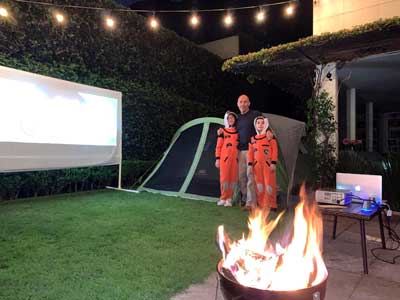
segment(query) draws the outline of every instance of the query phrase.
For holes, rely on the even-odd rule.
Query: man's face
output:
[[[239,97],[238,100],[237,104],[239,109],[241,113],[246,113],[249,109],[250,105],[250,101],[248,97],[244,95],[243,95]]]
[[[233,126],[234,125],[236,120],[234,116],[232,115],[228,115],[227,119],[228,123],[229,126]]]
[[[256,123],[256,127],[257,131],[261,132],[264,128],[264,119],[257,119]]]

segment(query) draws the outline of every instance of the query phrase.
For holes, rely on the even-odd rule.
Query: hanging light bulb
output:
[[[260,9],[257,13],[255,17],[256,18],[256,22],[259,23],[263,23],[265,21],[266,17],[265,12],[264,10],[260,8]]]
[[[61,24],[64,23],[65,19],[64,15],[60,13],[56,13],[55,16],[55,20],[56,18],[57,22]]]
[[[3,17],[7,17],[8,16],[8,12],[6,8],[2,7],[0,7],[0,16]]]
[[[232,26],[234,19],[233,21],[233,16],[229,13],[227,13],[224,18],[224,20],[223,20],[226,27],[228,27]]]
[[[153,15],[150,19],[149,23],[151,28],[154,30],[155,30],[159,27],[159,23],[157,18],[156,18],[154,14]]]
[[[190,23],[192,27],[197,27],[199,25],[200,21],[200,19],[198,15],[194,13],[193,13],[190,19]]]
[[[115,23],[114,19],[110,17],[106,17],[106,20],[105,20],[107,27],[112,28],[114,28],[115,24]]]
[[[285,10],[286,15],[288,16],[292,16],[294,14],[295,10],[294,5],[291,4],[287,6]]]

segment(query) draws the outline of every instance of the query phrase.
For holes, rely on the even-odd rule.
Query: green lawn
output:
[[[245,230],[247,214],[236,208],[221,208],[212,203],[163,196],[146,193],[138,194],[114,191],[100,191],[31,199],[0,204],[0,300],[35,299],[79,300],[86,299],[168,299],[194,282],[200,282],[215,270],[215,266],[220,257],[214,242],[218,224],[225,224],[228,231],[236,238]]]

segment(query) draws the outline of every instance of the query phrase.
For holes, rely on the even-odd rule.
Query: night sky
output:
[[[180,35],[196,43],[202,43],[233,35],[244,33],[258,41],[260,46],[265,47],[269,47],[278,44],[296,40],[302,37],[312,35],[312,0],[299,0],[295,15],[290,18],[284,16],[283,11],[284,6],[278,5],[269,8],[267,14],[267,21],[261,25],[254,22],[255,10],[235,11],[235,24],[229,30],[222,25],[222,20],[223,12],[207,12],[200,14],[202,25],[196,29],[191,28],[188,23],[189,14],[170,13],[157,15],[163,26],[176,32]],[[224,8],[256,5],[281,2],[281,0],[260,0],[256,1],[252,0],[227,0],[223,1],[217,0],[165,0],[161,1],[153,0],[116,0],[120,3],[134,9],[166,10],[177,9],[201,9]]]

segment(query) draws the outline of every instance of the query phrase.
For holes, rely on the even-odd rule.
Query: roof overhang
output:
[[[233,73],[247,76],[250,81],[255,79],[266,80],[301,98],[306,98],[311,94],[312,80],[316,65],[325,64],[332,62],[344,63],[368,56],[383,53],[400,50],[400,16],[388,19],[381,20],[356,27],[350,30],[342,30],[337,32],[308,37],[294,42],[276,46],[256,52],[234,57],[224,62],[222,69]]]

